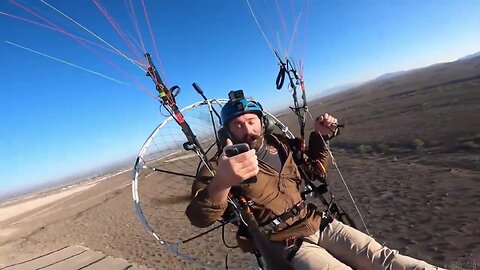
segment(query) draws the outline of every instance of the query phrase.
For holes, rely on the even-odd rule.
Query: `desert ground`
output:
[[[323,112],[328,112],[338,117],[345,126],[331,144],[336,163],[342,172],[369,231],[378,241],[405,254],[451,269],[480,269],[480,58],[437,65],[391,77],[375,80],[344,92],[309,102],[310,113],[315,117]],[[8,266],[69,245],[79,245],[153,269],[202,269],[202,267],[180,260],[169,252],[147,232],[136,215],[132,198],[131,171],[127,171],[100,181],[90,182],[41,194],[37,196],[0,205],[0,269],[16,269]],[[139,192],[147,219],[162,239],[174,243],[204,230],[193,228],[183,214],[189,196],[191,179],[183,176],[173,176],[155,172],[145,172],[143,181],[139,183]],[[223,247],[220,229],[182,245],[181,250],[215,266],[222,267],[229,248]],[[332,163],[328,179],[330,187],[338,202],[359,222],[359,218]],[[236,250],[229,255],[229,266],[247,266],[252,258]],[[290,113],[282,113],[279,118],[295,131],[298,124],[295,116]],[[234,228],[230,225],[226,230],[227,244],[233,245]],[[189,164],[190,157],[175,157],[178,164]],[[183,167],[184,171],[193,172],[194,168]]]

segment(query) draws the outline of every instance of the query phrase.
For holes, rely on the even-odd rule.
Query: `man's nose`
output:
[[[253,134],[254,132],[253,126],[249,125],[245,125],[244,127],[244,131],[248,134]]]

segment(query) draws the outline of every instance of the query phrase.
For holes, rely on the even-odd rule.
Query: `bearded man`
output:
[[[216,173],[213,177],[205,167],[200,169],[192,188],[192,199],[186,210],[186,214],[193,225],[199,227],[207,227],[222,217],[227,210],[229,193],[241,194],[252,202],[251,208],[255,218],[273,247],[281,247],[285,256],[296,269],[439,269],[423,261],[401,255],[396,251],[380,244],[373,238],[357,230],[338,221],[331,216],[317,209],[314,204],[307,203],[302,199],[301,192],[302,181],[297,163],[302,163],[306,170],[314,171],[317,176],[325,175],[328,162],[327,145],[329,140],[336,131],[338,123],[336,118],[328,114],[324,114],[318,117],[315,123],[315,129],[310,135],[306,160],[300,161],[292,149],[298,147],[298,140],[292,140],[280,135],[267,132],[267,120],[262,107],[258,102],[246,99],[239,91],[229,93],[230,101],[225,104],[221,112],[221,118],[224,131],[228,138],[224,138],[226,146],[239,143],[247,143],[251,150],[228,158],[224,153],[214,160]],[[249,251],[249,235],[240,227],[237,240],[244,251]],[[250,181],[255,177],[255,182],[247,185],[241,183]]]

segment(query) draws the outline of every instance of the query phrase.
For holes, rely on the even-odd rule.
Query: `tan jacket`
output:
[[[279,151],[284,151],[287,157],[280,174],[268,165],[259,160],[259,165],[260,169],[258,174],[256,183],[245,186],[240,186],[234,187],[231,189],[240,189],[243,195],[254,202],[252,209],[253,213],[259,224],[264,223],[289,210],[296,204],[302,200],[300,189],[301,180],[297,165],[294,160],[291,149],[286,138],[278,135],[267,135],[266,138],[268,143],[277,147]],[[201,227],[206,227],[212,224],[222,216],[227,208],[227,202],[217,203],[210,200],[206,187],[212,178],[211,174],[203,167],[199,173],[192,187],[192,192],[193,198],[186,210],[186,215],[194,226]],[[291,237],[301,237],[308,236],[314,233],[319,229],[321,217],[321,213],[317,211],[314,205],[310,204],[300,212],[300,214],[285,221],[287,222],[280,225],[280,229],[269,233],[268,238],[273,241],[279,241],[287,239]],[[310,151],[306,151],[312,156],[322,163],[323,167],[327,168],[328,160],[328,156],[326,152],[326,147],[316,133],[311,133],[309,143],[314,145],[310,145],[310,149],[316,149],[314,156]]]

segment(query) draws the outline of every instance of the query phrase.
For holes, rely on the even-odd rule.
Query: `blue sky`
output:
[[[151,131],[163,118],[158,110],[159,104],[124,75],[96,54],[101,54],[153,92],[152,84],[141,70],[124,59],[103,49],[97,49],[95,53],[63,34],[13,18],[12,15],[47,24],[14,4],[19,3],[66,30],[96,43],[101,42],[39,1],[5,1],[0,1],[0,69],[1,79],[0,102],[0,152],[3,160],[0,164],[0,193],[26,187],[90,170],[135,155]],[[475,0],[449,1],[310,1],[308,6],[302,10],[304,1],[252,1],[252,6],[267,36],[275,48],[288,47],[289,34],[301,9],[297,34],[290,55],[302,60],[308,95],[318,94],[331,87],[368,80],[388,72],[409,69],[452,60],[480,50],[480,2]],[[145,0],[150,20],[168,85],[179,84],[183,90],[177,101],[181,107],[201,99],[190,86],[193,81],[199,83],[209,97],[225,97],[228,90],[241,89],[263,102],[268,109],[275,109],[290,102],[290,93],[285,90],[279,92],[273,88],[278,66],[271,52],[252,18],[246,1],[159,1]],[[93,2],[49,0],[50,4],[76,20],[128,55],[133,55]],[[130,21],[124,1],[99,1],[131,37],[136,37],[135,29]],[[3,41],[12,42],[72,63],[127,83],[121,84],[16,47]],[[133,1],[143,40],[158,66],[158,62],[143,15],[141,1]],[[277,3],[283,15],[278,16]]]

